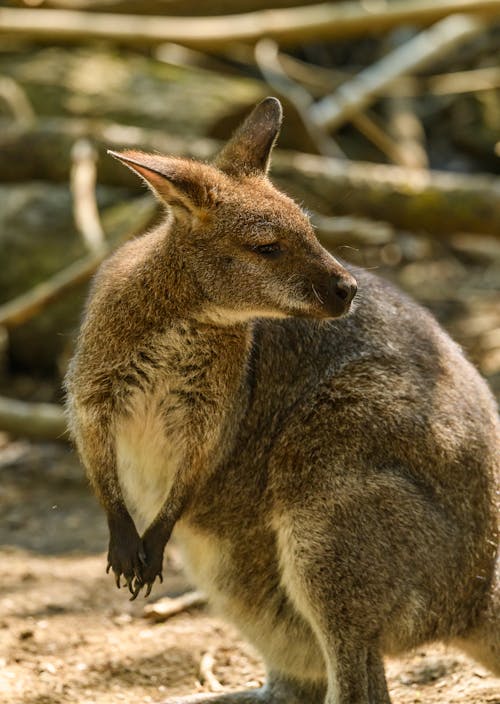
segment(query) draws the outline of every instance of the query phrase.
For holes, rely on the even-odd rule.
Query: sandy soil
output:
[[[124,591],[116,591],[111,578],[104,574],[106,529],[101,512],[90,494],[74,455],[64,446],[5,441],[0,451],[0,701],[5,704],[108,704],[120,702],[160,702],[169,696],[210,689],[200,672],[200,661],[206,652],[214,657],[213,673],[225,690],[256,686],[263,680],[263,666],[257,655],[238,636],[236,632],[201,609],[184,612],[161,624],[152,624],[143,616],[144,600],[131,603]],[[386,663],[393,704],[500,704],[500,681],[458,652],[437,645],[420,650],[401,660]],[[174,545],[169,551],[165,585],[156,587],[149,601],[166,594],[175,595],[189,588],[184,579]]]

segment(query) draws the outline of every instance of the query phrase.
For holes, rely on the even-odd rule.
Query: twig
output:
[[[73,216],[77,227],[89,251],[95,254],[101,250],[105,243],[105,236],[101,223],[97,205],[95,192],[96,182],[96,170],[97,152],[89,140],[83,138],[76,141],[71,151],[72,163],[70,178],[70,184],[73,197]]]
[[[270,39],[262,39],[255,45],[255,60],[266,82],[277,92],[287,99],[295,108],[307,133],[320,155],[340,157],[345,156],[340,148],[323,127],[317,125],[310,117],[310,107],[313,102],[312,96],[298,83],[290,79],[286,74],[279,60],[279,49],[277,43]]]
[[[397,143],[398,149],[401,159],[401,165],[411,168],[428,168],[429,162],[425,148],[425,132],[421,122],[417,115],[414,96],[406,94],[400,94],[397,87],[394,87],[392,94],[387,102],[389,122],[392,134]],[[416,34],[415,30],[408,28],[401,28],[394,31],[389,38],[388,43],[390,47],[397,47],[412,40]],[[407,78],[407,88],[410,84],[411,78]]]
[[[454,13],[471,13],[492,16],[500,14],[500,0],[394,0],[390,3],[375,4],[352,2],[333,4],[325,3],[303,7],[263,10],[236,15],[191,18],[156,16],[124,15],[65,10],[0,8],[0,33],[8,35],[52,42],[56,40],[79,41],[83,40],[106,39],[134,46],[154,45],[168,41],[199,49],[224,49],[229,44],[239,42],[254,43],[264,36],[273,39],[281,44],[295,45],[317,40],[377,34],[403,24],[427,25]]]
[[[66,421],[63,408],[55,404],[25,402],[4,397],[0,397],[0,429],[16,436],[21,436],[51,440],[59,440],[66,439]]]
[[[36,122],[36,116],[34,110],[26,93],[17,82],[10,77],[6,76],[0,76],[0,98],[4,100],[7,105],[18,122],[25,127],[30,127]]]
[[[144,607],[144,616],[156,622],[162,622],[183,611],[196,607],[204,606],[207,602],[207,598],[203,593],[196,591],[191,591],[174,598],[165,597],[155,602]]]
[[[173,154],[180,154],[204,160],[211,157],[219,146],[215,141],[205,138],[187,139],[158,130],[154,130],[102,120],[57,117],[40,119],[32,129],[0,120],[0,164],[8,164],[10,168],[0,168],[0,181],[21,181],[44,178],[50,180],[67,182],[71,170],[70,152],[75,141],[80,138],[90,139],[103,158],[99,164],[99,182],[125,186],[143,192],[138,180],[118,165],[116,161],[105,156],[107,149],[139,148]]]
[[[317,123],[314,117],[313,97],[303,85],[289,76],[284,67],[287,63],[284,55],[279,53],[276,42],[264,38],[256,44],[255,51],[255,58],[264,78],[274,90],[280,94],[293,104],[309,137],[319,153],[328,156],[345,156],[339,146],[331,137],[325,127]],[[351,121],[358,130],[395,164],[407,165],[397,145],[367,113],[360,113],[352,116]],[[302,65],[302,74],[306,73]]]
[[[317,102],[311,110],[314,121],[325,128],[336,129],[370,104],[399,77],[422,68],[451,50],[459,44],[483,31],[486,25],[476,17],[467,17],[460,14],[446,18],[394,50],[349,81],[343,84],[332,94]]]
[[[199,667],[199,677],[201,684],[207,685],[210,692],[218,692],[223,691],[223,687],[214,674],[213,670],[215,664],[215,660],[212,652],[209,651],[204,653],[201,659]]]
[[[459,231],[491,234],[498,237],[500,232],[500,177],[486,174],[462,174],[432,170],[413,170],[397,166],[343,160],[276,150],[273,157],[271,177],[287,190],[303,199],[313,192],[316,198],[324,198],[325,211],[343,215],[353,213],[411,230],[424,229],[440,237]],[[221,146],[217,141],[208,139],[193,140],[167,135],[158,131],[84,120],[52,119],[38,122],[34,130],[25,130],[15,126],[0,129],[0,162],[12,163],[12,180],[25,180],[33,177],[61,180],[69,173],[69,148],[77,136],[88,134],[100,149],[128,147],[192,157],[203,160],[212,158]],[[125,181],[126,172],[115,165],[113,160],[105,160],[99,167],[100,182],[140,189],[133,180]],[[19,155],[31,153],[32,159],[22,159]],[[0,168],[0,181],[6,175]]]
[[[405,165],[403,156],[400,151],[399,146],[396,141],[389,136],[378,124],[376,118],[367,112],[356,114],[351,119],[353,126],[367,139],[378,148],[380,152],[386,156],[390,161],[397,165]]]
[[[356,214],[378,221],[385,221],[402,228],[411,230],[422,229],[441,238],[458,231],[491,234],[498,237],[500,232],[500,179],[494,176],[475,174],[462,174],[430,170],[410,169],[403,167],[365,162],[345,161],[313,155],[299,153],[293,154],[281,152],[275,154],[272,167],[272,178],[285,185],[296,196],[306,200],[310,193],[323,200],[337,215]]]
[[[412,168],[428,168],[429,162],[424,146],[425,140],[425,133],[422,125],[415,111],[413,104],[413,100],[410,96],[398,95],[396,91],[389,101],[390,122],[393,135],[397,143],[398,150],[400,157],[400,165]]]
[[[351,216],[325,216],[318,213],[310,213],[311,220],[322,243],[327,247],[333,247],[346,243],[347,237],[349,245],[353,242],[362,244],[379,245],[388,243],[394,238],[395,230],[389,223],[370,220],[366,218]]]
[[[426,91],[436,95],[445,95],[496,89],[500,87],[500,68],[496,67],[487,67],[483,68],[432,76],[427,79]]]
[[[147,195],[135,200],[133,225],[112,244],[105,243],[99,252],[90,254],[78,260],[67,267],[13,300],[0,306],[0,326],[11,328],[21,325],[33,317],[51,303],[58,299],[64,294],[90,278],[104,259],[117,244],[135,235],[147,225],[155,211],[156,207],[153,201]]]

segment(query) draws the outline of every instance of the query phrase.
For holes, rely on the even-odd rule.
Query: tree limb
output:
[[[355,77],[339,86],[334,93],[323,98],[310,108],[312,119],[323,128],[336,129],[369,105],[399,77],[410,74],[428,65],[461,43],[475,36],[486,29],[484,23],[476,17],[469,17],[462,15],[454,15],[443,20],[429,29],[422,32],[392,51],[377,62],[362,71]]]
[[[500,178],[494,176],[433,171],[364,162],[352,162],[312,155],[280,152],[275,155],[271,175],[294,196],[306,201],[321,198],[328,206],[328,212],[343,215],[362,215],[377,221],[385,221],[399,227],[413,231],[424,230],[438,236],[444,236],[458,232],[476,232],[500,236]]]
[[[0,429],[13,435],[50,440],[67,440],[66,431],[66,420],[62,407],[56,404],[24,402],[0,396]]]
[[[89,279],[95,272],[101,263],[119,243],[142,231],[150,221],[156,209],[155,202],[148,196],[144,196],[135,200],[133,209],[134,217],[132,226],[112,243],[103,243],[99,250],[77,260],[45,281],[38,284],[28,291],[8,302],[0,305],[0,326],[12,328],[24,323],[33,317],[50,304],[72,289]]]
[[[9,76],[0,76],[0,99],[6,103],[17,121],[24,126],[29,127],[34,125],[36,121],[36,115],[27,94],[21,86]]]
[[[147,618],[156,622],[162,622],[168,619],[172,616],[185,610],[192,608],[206,605],[207,601],[207,597],[202,593],[198,591],[190,591],[174,598],[168,597],[164,597],[153,603],[149,604],[144,607],[144,616]]]
[[[201,684],[207,686],[210,692],[219,692],[223,691],[223,687],[214,674],[215,659],[212,651],[206,651],[202,657],[199,666],[199,676]]]
[[[500,0],[393,0],[393,2],[367,6],[358,2],[329,3],[300,7],[265,10],[219,17],[198,17],[194,20],[187,17],[144,16],[65,10],[0,8],[0,34],[46,41],[84,41],[105,39],[136,46],[149,46],[168,41],[199,49],[220,50],[237,42],[254,43],[262,37],[272,38],[282,45],[295,45],[317,40],[377,34],[403,24],[427,25],[454,13],[471,13],[492,16],[500,14]]]
[[[89,251],[95,254],[99,252],[105,244],[105,237],[98,210],[95,191],[96,183],[96,170],[97,152],[89,140],[82,138],[76,141],[71,150],[72,162],[70,180],[70,185],[73,198],[73,215],[75,223]]]
[[[366,162],[357,162],[277,150],[274,154],[271,175],[284,188],[306,202],[316,203],[321,200],[324,206],[314,205],[326,214],[359,215],[414,231],[421,229],[440,236],[457,232],[475,232],[500,236],[500,178],[496,176],[421,170]],[[14,126],[0,128],[0,163],[13,163],[8,172],[10,180],[25,180],[36,177],[59,181],[67,178],[70,166],[69,150],[77,136],[89,135],[103,155],[106,148],[137,148],[206,160],[214,156],[220,146],[218,142],[206,138],[196,140],[170,136],[158,131],[85,120],[53,119],[39,122],[33,131]],[[100,182],[127,186],[140,192],[141,186],[111,159],[105,157],[99,165]],[[21,158],[29,149],[30,159]],[[0,170],[0,181],[5,170]]]

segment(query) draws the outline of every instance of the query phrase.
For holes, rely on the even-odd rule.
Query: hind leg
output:
[[[345,634],[340,638],[331,638],[324,634],[323,639],[324,652],[328,673],[328,688],[325,699],[325,704],[391,704],[385,678],[382,660],[375,648],[369,648],[358,640],[346,638]]]
[[[305,684],[296,682],[278,675],[271,674],[266,686],[256,689],[231,693],[210,695],[206,694],[199,694],[183,697],[169,698],[161,704],[323,704],[325,696],[325,687],[320,684]]]
[[[317,528],[311,518],[304,525],[296,510],[293,516],[281,515],[276,529],[282,569],[282,580],[293,603],[312,629],[320,646],[326,666],[328,686],[324,704],[390,704],[379,643],[383,623],[380,592],[387,587],[384,579],[380,585],[380,569],[370,564],[371,554],[367,555],[367,569],[361,569],[358,563],[363,556],[361,549],[352,549],[351,516],[345,532],[341,530],[340,517],[331,529],[327,519]]]
[[[391,704],[391,702],[388,690],[383,661],[379,653],[375,650],[371,650],[368,654],[368,660],[367,664],[368,670],[368,680],[369,698],[370,704]]]

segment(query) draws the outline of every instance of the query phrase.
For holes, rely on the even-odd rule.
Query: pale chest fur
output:
[[[219,347],[211,334],[188,325],[171,330],[151,341],[146,354],[131,361],[130,372],[126,377],[129,382],[124,410],[116,419],[114,431],[118,477],[126,504],[140,533],[150,524],[167,498],[177,472],[192,464],[195,458],[202,456],[205,467],[215,462],[227,441],[228,417],[234,410],[237,389],[240,384],[244,366],[241,359],[237,365],[219,352]]]

